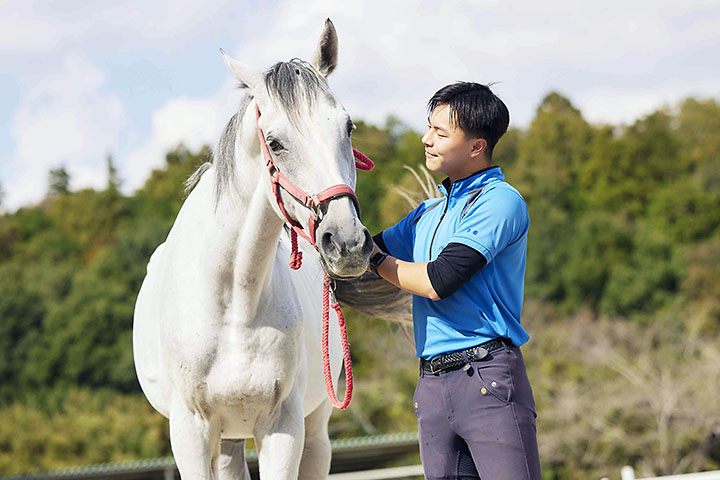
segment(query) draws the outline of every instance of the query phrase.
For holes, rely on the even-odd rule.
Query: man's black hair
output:
[[[470,82],[456,82],[445,87],[436,92],[428,103],[428,110],[431,114],[438,105],[448,105],[450,110],[450,119],[453,126],[459,127],[465,134],[472,138],[484,138],[487,142],[487,154],[490,158],[497,142],[507,130],[509,123],[509,112],[505,104],[490,90],[489,86]]]

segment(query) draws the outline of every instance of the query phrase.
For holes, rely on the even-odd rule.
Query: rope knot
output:
[[[302,265],[302,252],[299,251],[298,246],[298,236],[296,231],[293,228],[291,231],[291,255],[289,264],[290,268],[294,270],[298,270]]]

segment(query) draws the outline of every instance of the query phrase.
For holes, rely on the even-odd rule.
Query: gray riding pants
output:
[[[535,405],[523,358],[518,347],[506,346],[479,361],[473,362],[460,369],[434,374],[421,370],[414,398],[414,406],[419,428],[420,453],[426,479],[539,480],[541,475],[536,435]]]

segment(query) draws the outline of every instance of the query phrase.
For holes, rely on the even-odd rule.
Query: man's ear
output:
[[[474,158],[482,154],[487,148],[487,141],[483,138],[478,138],[473,141],[473,144],[471,149],[470,156]]]

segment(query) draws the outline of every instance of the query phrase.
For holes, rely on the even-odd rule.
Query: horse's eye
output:
[[[352,135],[352,131],[355,127],[355,126],[352,121],[353,120],[348,120],[347,125],[347,132],[348,136],[350,136]]]
[[[284,148],[278,141],[274,140],[270,140],[268,143],[268,147],[274,152],[278,152],[282,150]]]

